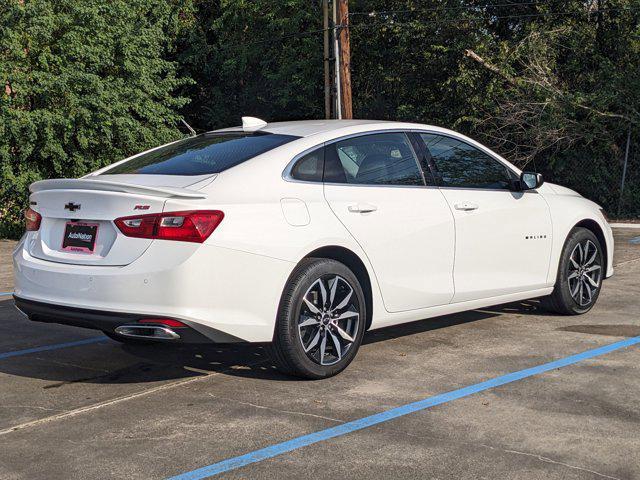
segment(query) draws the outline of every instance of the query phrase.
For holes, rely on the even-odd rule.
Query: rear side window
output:
[[[424,182],[421,171],[408,138],[404,133],[384,133],[359,136],[350,138],[330,144],[326,148],[324,182],[329,183],[341,183],[371,185],[411,185],[423,186]]]
[[[237,133],[204,134],[182,140],[139,156],[103,172],[104,175],[119,174],[142,174],[195,176],[221,172],[254,157],[298,138],[296,136],[273,134],[260,132],[251,134]]]
[[[509,169],[505,165],[478,149],[468,144],[453,138],[434,134],[420,134],[431,156],[437,170],[436,174],[439,178],[441,186],[452,187],[487,189],[510,189],[512,184],[512,176]]]
[[[291,178],[302,181],[317,182],[322,182],[323,178],[324,160],[324,148],[321,148],[304,155],[297,161],[291,170]]]

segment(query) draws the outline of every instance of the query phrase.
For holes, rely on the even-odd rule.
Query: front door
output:
[[[544,198],[536,190],[514,191],[512,185],[517,176],[509,167],[487,153],[459,139],[443,135],[422,133],[421,136],[430,154],[441,189],[455,217],[456,244],[454,273],[455,291],[453,302],[461,302],[542,288],[546,285],[552,242],[552,228],[549,208]]]

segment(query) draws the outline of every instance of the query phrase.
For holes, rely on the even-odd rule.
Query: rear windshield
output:
[[[205,134],[189,138],[146,153],[103,172],[104,175],[119,174],[187,175],[191,176],[217,173],[226,170],[247,160],[298,138],[294,136],[259,132],[257,133],[233,133]]]

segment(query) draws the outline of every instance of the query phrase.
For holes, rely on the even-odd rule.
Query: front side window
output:
[[[251,134],[239,132],[235,133],[218,133],[204,134],[182,140],[146,153],[105,171],[104,175],[123,174],[181,175],[192,176],[219,173],[254,157],[298,138],[296,136],[273,134],[260,132]]]
[[[489,189],[510,189],[512,184],[512,178],[507,167],[482,151],[466,143],[453,138],[441,135],[423,133],[419,135],[425,143],[435,165],[441,186],[453,187]]]
[[[405,133],[382,133],[353,137],[330,144],[326,148],[324,182],[329,183],[340,183],[370,185],[412,185],[423,186],[424,182],[421,171],[410,143]]]

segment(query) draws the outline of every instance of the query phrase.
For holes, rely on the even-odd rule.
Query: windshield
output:
[[[104,175],[121,174],[183,175],[190,176],[218,173],[300,137],[296,136],[273,134],[263,132],[251,133],[233,133],[204,134],[182,140],[141,155],[103,172]]]

